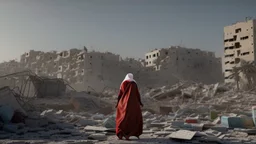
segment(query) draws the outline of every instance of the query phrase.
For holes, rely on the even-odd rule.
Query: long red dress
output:
[[[135,82],[128,81],[124,81],[121,86],[118,98],[117,110],[116,115],[116,135],[121,139],[124,135],[127,140],[130,136],[134,136],[138,137],[142,134],[143,128],[143,122],[141,108],[142,102],[141,104],[140,94],[138,90],[137,85]]]

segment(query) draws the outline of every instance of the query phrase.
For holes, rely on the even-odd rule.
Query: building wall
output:
[[[254,35],[255,31],[255,20],[250,20],[243,22],[239,22],[235,24],[228,26],[224,27],[224,70],[225,82],[231,82],[234,80],[228,77],[231,73],[233,67],[237,65],[238,65],[241,60],[241,59],[247,61],[254,61],[255,59],[255,51],[254,53],[255,47],[255,39]]]
[[[219,75],[219,69],[221,74],[221,61],[215,57],[213,52],[207,52],[196,49],[190,49],[178,47],[172,47],[165,49],[160,49],[150,53],[152,55],[158,53],[154,59],[138,60],[130,58],[123,59],[118,55],[112,53],[106,52],[105,53],[92,51],[88,52],[85,50],[72,49],[65,51],[58,52],[54,51],[50,52],[30,51],[21,56],[21,62],[19,64],[24,69],[29,69],[41,76],[56,78],[62,78],[78,91],[85,91],[83,90],[101,92],[106,88],[111,88],[118,89],[126,74],[129,73],[133,73],[139,87],[147,87],[149,88],[166,85],[171,85],[176,83],[181,80],[192,80],[205,83],[212,83],[219,82],[221,79]],[[149,61],[155,61],[154,66],[143,65]]]
[[[166,55],[163,59],[161,56],[160,63],[161,68],[160,73],[165,74],[163,73],[168,73],[173,75],[177,77],[181,80],[192,80],[196,82],[211,83],[220,82],[223,78],[222,73],[221,62],[221,58],[216,58],[214,53],[212,52],[202,51],[198,49],[194,49],[178,47],[171,47],[167,49]]]

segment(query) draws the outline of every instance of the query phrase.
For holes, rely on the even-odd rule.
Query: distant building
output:
[[[233,79],[229,77],[231,75],[232,69],[233,67],[238,65],[239,64],[241,60],[250,61],[255,61],[255,41],[256,21],[254,20],[247,20],[243,22],[238,22],[232,25],[224,27],[224,61],[223,63],[225,82],[231,82],[235,81]]]
[[[168,55],[168,50],[163,48],[164,49],[156,49],[149,52],[145,54],[145,66],[148,67],[152,67],[156,70],[160,70],[160,66],[157,65],[157,61],[160,57],[164,58],[163,57]]]

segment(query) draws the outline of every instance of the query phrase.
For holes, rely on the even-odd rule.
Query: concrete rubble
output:
[[[134,138],[130,141],[118,141],[115,135],[115,110],[116,96],[108,90],[108,95],[76,92],[69,93],[65,96],[56,98],[37,98],[21,103],[16,94],[11,92],[7,87],[0,89],[0,96],[1,100],[0,107],[0,143],[98,143],[192,143],[256,143],[256,130],[252,115],[252,107],[256,101],[255,91],[236,91],[233,85],[222,84],[206,85],[190,82],[182,82],[176,85],[144,90],[141,94],[142,100],[144,104],[143,111],[143,118],[144,122],[143,129],[143,134],[140,140]]]

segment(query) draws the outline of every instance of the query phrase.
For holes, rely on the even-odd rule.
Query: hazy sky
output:
[[[255,17],[256,11],[256,0],[0,0],[0,61],[18,58],[23,53],[31,49],[47,51],[56,50],[61,50],[73,48],[81,48],[85,45],[89,49],[114,52],[124,57],[143,57],[145,52],[155,48],[167,47],[171,45],[178,45],[205,50],[214,51],[219,55],[222,53],[223,38],[223,27],[231,24],[237,21],[243,21],[248,16]]]

